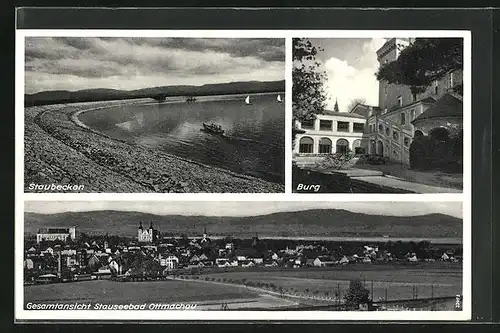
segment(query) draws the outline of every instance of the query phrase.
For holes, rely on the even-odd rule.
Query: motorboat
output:
[[[220,125],[215,124],[211,123],[212,124],[203,123],[203,127],[202,130],[209,133],[219,135],[223,135],[224,133],[224,131]]]

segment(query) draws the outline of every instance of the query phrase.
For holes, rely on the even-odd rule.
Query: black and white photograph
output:
[[[24,191],[30,193],[68,192],[85,193],[283,193],[285,188],[285,38],[110,37],[57,36],[25,36],[24,44]]]
[[[468,244],[464,234],[463,202],[455,201],[392,202],[276,201],[42,201],[25,201],[24,209],[23,274],[23,313],[35,317],[39,311],[57,314],[66,311],[67,315],[56,318],[73,318],[83,312],[86,319],[96,318],[104,310],[121,310],[120,320],[136,319],[146,312],[163,319],[171,315],[188,316],[193,311],[229,311],[225,318],[238,318],[238,310],[257,311],[255,317],[269,313],[277,319],[297,310],[298,319],[313,311],[323,311],[325,318],[348,318],[343,315],[354,311],[358,319],[369,313],[393,313],[395,318],[410,318],[424,312],[438,312],[459,314],[468,309],[470,280],[464,280],[464,244]],[[144,310],[126,315],[122,310]],[[112,312],[106,311],[106,318],[110,318]],[[194,319],[209,318],[192,315]]]
[[[381,36],[369,38],[293,38],[293,140],[292,193],[461,193],[464,188],[464,133],[469,131],[464,115],[464,95],[470,83],[464,82],[464,64],[470,60],[464,54],[464,37],[397,37],[385,38]],[[465,104],[465,112],[471,112]]]

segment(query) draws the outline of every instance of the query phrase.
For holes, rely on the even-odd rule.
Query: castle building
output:
[[[357,154],[381,155],[396,163],[409,164],[410,158],[410,146],[415,136],[423,135],[430,136],[438,140],[445,140],[453,136],[462,135],[463,125],[463,113],[462,96],[454,92],[455,88],[463,83],[463,70],[455,70],[446,73],[428,87],[422,93],[413,94],[409,86],[393,84],[383,81],[379,81],[379,100],[378,107],[359,103],[347,112],[340,112],[328,111],[324,114],[318,115],[314,121],[297,122],[296,127],[304,131],[296,136],[294,151],[295,159],[316,156],[324,154],[353,152]],[[391,38],[377,52],[377,58],[380,66],[396,60],[403,49],[411,44],[414,40],[408,39]]]
[[[65,242],[69,239],[70,240],[76,240],[76,227],[71,227],[69,228],[47,228],[39,229],[37,233],[37,243],[44,241],[54,241],[59,240]]]
[[[154,229],[153,224],[151,221],[150,226],[148,229],[144,229],[141,221],[138,230],[138,242],[141,243],[153,243],[157,240],[159,239],[160,233],[158,230]]]

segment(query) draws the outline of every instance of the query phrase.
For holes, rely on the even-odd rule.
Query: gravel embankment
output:
[[[41,192],[29,189],[30,184],[61,184],[84,185],[83,192],[157,192],[192,193],[196,192],[215,193],[269,193],[284,192],[284,185],[268,182],[264,180],[187,160],[152,149],[134,145],[107,137],[92,130],[79,126],[74,120],[74,114],[87,109],[119,105],[132,102],[130,101],[108,101],[102,102],[39,106],[25,108],[25,130],[24,175],[26,192]]]

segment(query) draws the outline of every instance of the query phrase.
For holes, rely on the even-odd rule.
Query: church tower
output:
[[[148,240],[149,242],[153,242],[153,238],[154,230],[152,221],[151,220],[150,225],[148,232]]]
[[[143,229],[142,222],[141,220],[138,230],[138,242],[141,242],[142,241]]]
[[[259,241],[257,233],[255,233],[255,235],[252,239],[252,247],[255,248],[259,245]]]
[[[210,239],[208,237],[207,231],[205,226],[203,233],[203,236],[201,240],[201,243],[205,243],[210,242]]]

